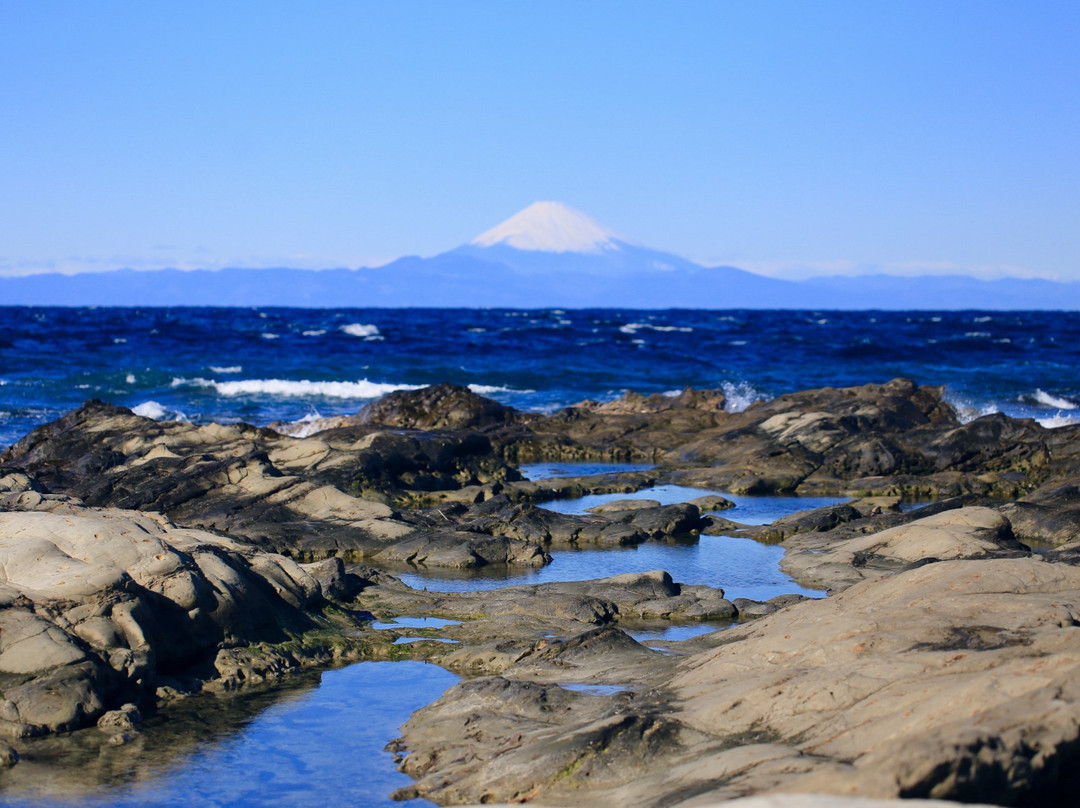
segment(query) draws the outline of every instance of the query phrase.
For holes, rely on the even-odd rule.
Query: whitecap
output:
[[[241,372],[243,370],[242,366],[208,366],[208,369],[212,372],[219,374],[233,374]]]
[[[954,394],[947,391],[944,399],[956,412],[958,419],[962,424],[966,424],[980,417],[1000,412],[999,408],[994,403],[984,404],[975,403],[972,399]]]
[[[535,393],[535,390],[520,390],[508,387],[477,384],[468,384],[467,386],[470,391],[479,395],[489,395],[499,393],[519,393],[526,394]]]
[[[692,327],[668,326],[660,326],[647,323],[642,323],[635,322],[625,324],[619,328],[620,332],[631,335],[635,334],[639,331],[645,329],[661,332],[681,332],[688,333],[694,330]]]
[[[988,338],[992,335],[988,332],[976,331],[967,332],[963,335],[968,338]]]
[[[259,335],[263,338],[269,340],[279,339],[281,335],[274,333],[268,332],[264,332]]]
[[[267,379],[257,379],[230,381],[218,381],[199,378],[173,378],[171,387],[190,386],[212,389],[222,396],[265,395],[287,397],[321,396],[328,398],[353,399],[374,399],[393,391],[419,389],[425,385],[418,385],[372,382],[366,379],[355,381],[326,381]]]
[[[136,415],[160,421],[165,419],[168,415],[166,410],[160,403],[150,400],[131,408],[131,411]]]
[[[136,378],[133,373],[128,373],[125,378],[126,384],[135,384]]]
[[[127,339],[126,338],[118,337],[114,337],[113,339],[113,343],[116,344],[123,344],[127,343]]]
[[[744,346],[748,344],[746,340],[733,340],[728,343],[732,346]]]
[[[1079,406],[1074,402],[1061,397],[1055,396],[1037,388],[1033,396],[1035,402],[1045,406],[1062,410],[1070,410],[1075,409]]]
[[[321,336],[326,334],[326,329],[317,329],[315,330],[306,330],[302,332],[302,336]]]
[[[487,329],[482,327],[476,327],[472,328],[469,328],[466,330],[470,333],[483,333],[487,332]]]
[[[370,324],[352,323],[340,327],[340,330],[349,335],[363,338],[374,337],[380,334],[377,326]]]
[[[973,322],[980,323],[989,322],[993,320],[993,316],[982,316],[973,318]]]
[[[728,381],[722,383],[721,388],[725,396],[724,408],[726,412],[733,413],[742,412],[755,402],[769,398],[746,382],[733,383]]]
[[[1065,415],[1059,412],[1056,415],[1048,417],[1036,419],[1038,423],[1047,428],[1056,428],[1074,425],[1080,423],[1080,417],[1073,415]]]

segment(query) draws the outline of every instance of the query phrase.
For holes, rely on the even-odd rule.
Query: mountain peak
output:
[[[550,252],[575,252],[596,253],[606,249],[619,249],[615,241],[617,234],[599,224],[588,216],[560,202],[543,201],[534,203],[500,224],[477,237],[469,243],[474,246],[487,247],[502,244],[522,250]]]

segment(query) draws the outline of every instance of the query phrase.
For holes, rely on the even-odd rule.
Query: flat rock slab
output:
[[[698,639],[719,644],[693,656],[671,659],[661,675],[648,673],[633,693],[605,697],[557,692],[559,703],[542,722],[510,708],[492,718],[449,697],[417,714],[405,727],[406,769],[417,778],[414,793],[447,802],[533,800],[541,804],[587,806],[706,805],[750,793],[771,791],[853,795],[875,799],[914,797],[1000,802],[1044,796],[1051,804],[1072,787],[1069,777],[1080,736],[1080,569],[1032,558],[943,561],[859,584],[827,600],[800,602],[751,623]],[[497,772],[529,773],[518,780],[495,777]]]

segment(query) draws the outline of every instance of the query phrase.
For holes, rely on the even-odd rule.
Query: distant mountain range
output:
[[[429,258],[409,256],[377,268],[320,270],[260,269],[117,271],[71,275],[45,274],[0,279],[0,305],[402,307],[805,309],[887,309],[1080,310],[1080,284],[1022,279],[984,281],[964,276],[837,276],[790,282],[726,266],[705,267],[675,255],[633,244],[581,213],[556,202],[537,202],[461,247]]]

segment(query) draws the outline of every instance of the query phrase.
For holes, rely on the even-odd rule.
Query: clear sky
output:
[[[859,271],[950,271],[1080,278],[1080,2],[937,0],[593,2],[226,2],[1,0],[0,5],[0,274],[123,267],[359,266],[454,248],[536,200],[562,200],[637,242],[699,260],[789,276]]]

